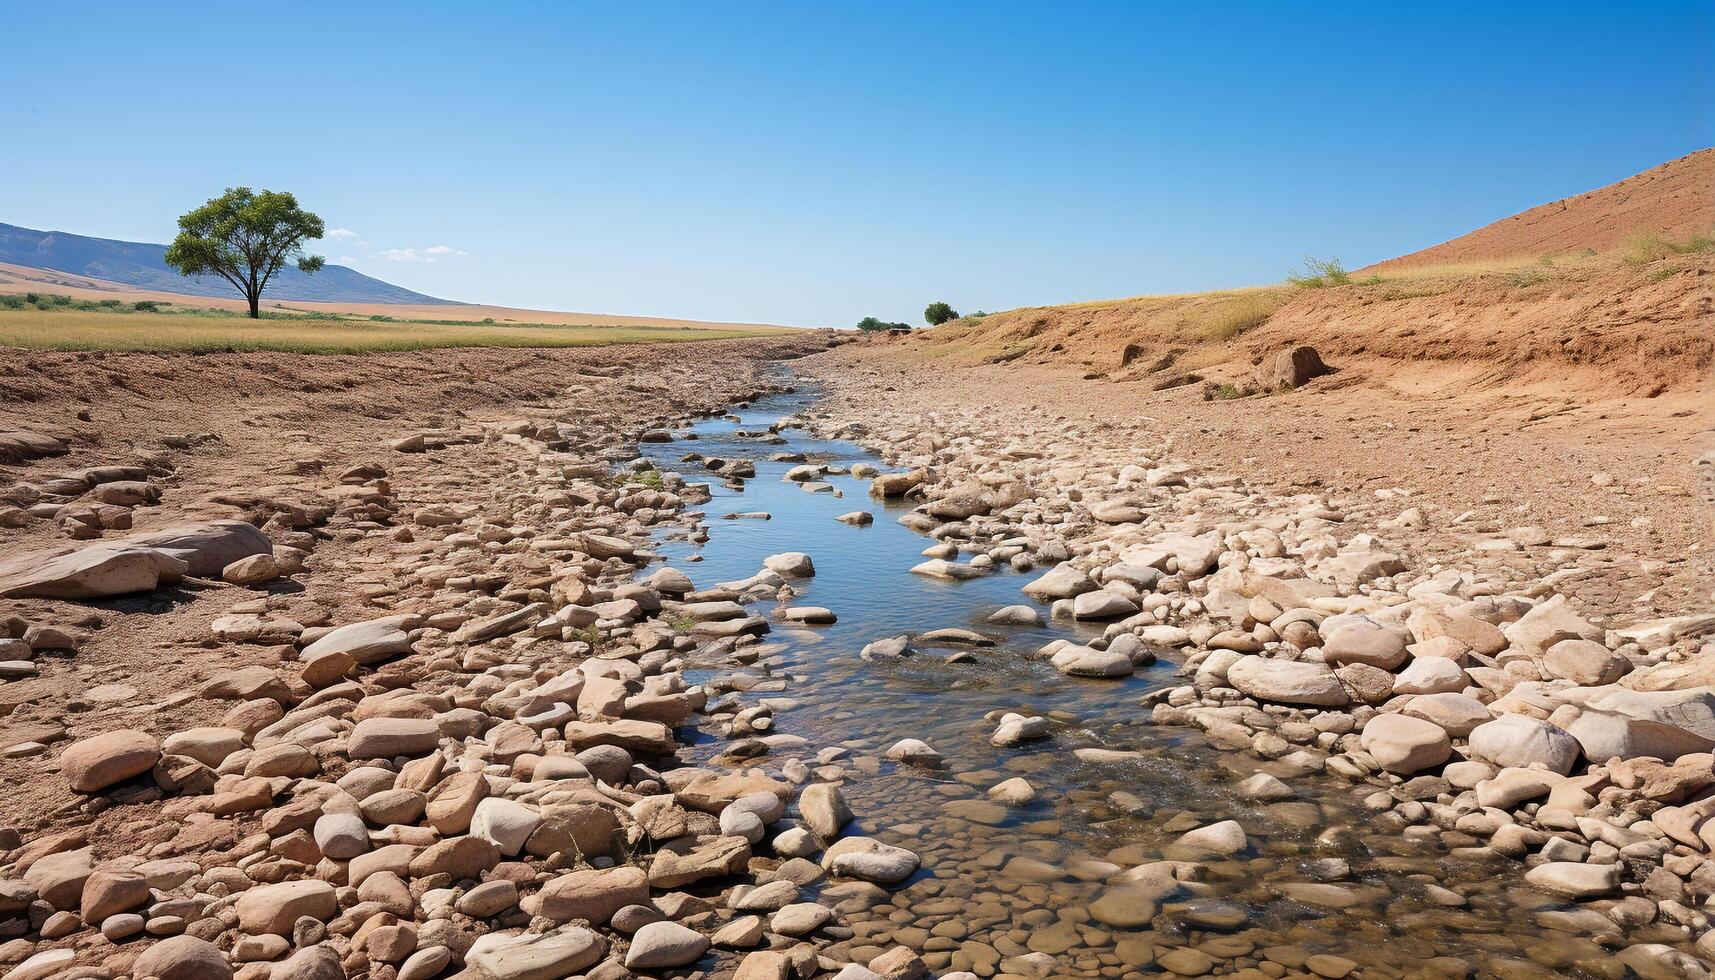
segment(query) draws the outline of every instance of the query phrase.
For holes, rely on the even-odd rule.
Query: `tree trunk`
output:
[[[259,306],[260,294],[258,292],[246,294],[249,306],[249,317],[253,319],[259,319]]]

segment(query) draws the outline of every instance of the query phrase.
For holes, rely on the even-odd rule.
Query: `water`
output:
[[[814,392],[798,390],[695,425],[674,442],[641,447],[658,467],[712,487],[701,536],[681,528],[663,533],[659,550],[701,588],[754,575],[766,556],[787,550],[809,553],[817,569],[791,604],[826,606],[839,616],[833,626],[804,628],[776,622],[756,667],[701,670],[698,681],[741,672],[785,680],[784,691],[746,696],[788,698],[793,706],[776,714],[777,731],[807,737],[806,762],[825,745],[850,749],[845,792],[859,820],[850,829],[921,853],[925,868],[873,909],[841,907],[857,935],[830,953],[859,960],[897,943],[912,946],[937,970],[970,969],[991,976],[1003,960],[1035,953],[1053,957],[1052,977],[1142,976],[1172,965],[1190,971],[1210,959],[1219,973],[1269,960],[1297,969],[1308,954],[1331,953],[1357,961],[1368,975],[1616,976],[1611,953],[1591,939],[1593,920],[1567,921],[1567,906],[1524,887],[1515,861],[1455,859],[1448,848],[1483,843],[1450,830],[1384,828],[1336,776],[1294,776],[1254,756],[1217,751],[1195,730],[1151,725],[1142,694],[1182,682],[1166,659],[1121,682],[1069,679],[1032,654],[1052,638],[1088,639],[1101,629],[1054,620],[1043,627],[996,626],[984,620],[1000,606],[1031,602],[1019,589],[1037,574],[1000,569],[975,581],[949,582],[909,573],[933,540],[896,523],[909,507],[888,506],[867,496],[868,480],[826,476],[841,495],[806,492],[782,475],[797,463],[768,460],[781,451],[840,466],[882,462],[859,446],[787,428],[784,445],[747,437],[814,404]],[[1166,900],[1150,922],[1116,927],[1097,920],[1089,906],[1113,886],[1115,870],[1157,860],[1183,830],[1231,818],[1244,826],[1251,848],[1235,857],[1206,859],[1207,877]],[[996,647],[969,649],[973,662],[949,663],[946,656],[966,648],[925,648],[905,660],[864,661],[858,652],[872,640],[942,627],[968,627],[997,639]],[[1055,737],[1004,750],[989,744],[997,708],[1053,715]],[[906,736],[924,739],[946,759],[938,771],[877,762],[886,747]],[[1298,795],[1284,803],[1254,804],[1238,796],[1237,783],[1260,770],[1283,775]],[[757,475],[733,489],[684,454],[753,460]],[[1028,805],[1010,808],[987,802],[987,788],[1019,775],[1038,793]],[[1072,754],[1082,745],[1135,750],[1140,759],[1086,765]],[[1683,942],[1674,930],[1643,927],[1625,940]],[[854,528],[834,518],[859,509],[875,514],[873,525]],[[772,520],[722,520],[730,512],[769,512]],[[723,747],[717,738],[695,747],[704,761]]]

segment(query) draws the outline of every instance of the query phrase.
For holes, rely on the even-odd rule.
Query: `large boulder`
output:
[[[1392,713],[1375,715],[1365,726],[1360,737],[1361,746],[1387,771],[1402,775],[1410,775],[1442,764],[1451,756],[1452,748],[1448,733],[1437,724],[1418,718]]]
[[[1648,719],[1641,719],[1618,713],[1581,708],[1575,705],[1563,705],[1551,715],[1550,721],[1562,727],[1578,741],[1586,758],[1596,763],[1612,759],[1656,758],[1670,762],[1684,755],[1707,752],[1715,747],[1715,742],[1687,729]]]
[[[290,936],[298,919],[305,916],[326,920],[338,912],[338,903],[334,887],[327,882],[316,879],[304,879],[256,886],[240,894],[235,907],[241,928],[248,933]]]
[[[1096,590],[1098,586],[1088,575],[1070,564],[1062,563],[1021,588],[1024,593],[1040,600],[1069,598]]]
[[[59,765],[73,790],[92,793],[151,770],[161,756],[159,744],[152,734],[135,730],[119,730],[90,737],[72,744],[61,754]]]
[[[0,596],[14,598],[92,599],[152,590],[161,584],[177,582],[189,571],[186,563],[157,550],[122,546],[116,543],[101,543],[74,550],[64,548],[22,554],[0,561]]]
[[[178,525],[151,532],[132,535],[122,540],[125,545],[157,550],[186,562],[189,575],[201,578],[217,578],[226,567],[245,557],[272,553],[272,544],[262,531],[248,522],[237,520],[220,520],[204,523]]]
[[[186,934],[165,939],[146,950],[133,962],[132,972],[137,977],[155,977],[161,980],[231,980],[233,970],[218,947],[202,939]]]
[[[892,885],[903,881],[915,873],[920,864],[920,858],[914,852],[865,837],[847,837],[835,843],[826,850],[821,863],[824,869],[838,876],[855,878],[883,885]]]
[[[643,870],[632,866],[619,866],[607,869],[589,869],[569,872],[547,882],[526,907],[533,914],[558,921],[584,920],[604,926],[619,909],[630,905],[647,904],[649,897],[649,878]]]
[[[1254,371],[1255,379],[1260,388],[1271,391],[1301,386],[1314,378],[1328,373],[1330,369],[1322,360],[1315,348],[1305,345],[1299,345],[1282,349],[1264,358]]]
[[[589,929],[579,926],[562,926],[546,932],[496,932],[479,936],[465,954],[465,977],[469,980],[552,980],[577,974],[602,959],[606,952],[606,940]]]
[[[326,633],[303,649],[301,659],[307,662],[328,654],[343,653],[360,665],[368,665],[411,651],[411,644],[407,629],[414,617],[407,615],[395,615],[341,626]]]
[[[1505,638],[1513,647],[1533,656],[1540,656],[1556,644],[1568,639],[1603,640],[1604,631],[1590,623],[1571,609],[1562,595],[1556,595],[1534,607],[1504,629]]]
[[[1582,752],[1580,744],[1574,736],[1549,722],[1519,714],[1504,714],[1494,720],[1478,726],[1470,734],[1468,752],[1471,758],[1501,767],[1527,767],[1539,765],[1564,775],[1571,772]]]
[[[1227,668],[1227,681],[1231,686],[1252,697],[1276,703],[1339,708],[1349,703],[1349,696],[1332,670],[1323,664],[1271,659],[1258,656],[1244,656]]]
[[[1323,637],[1323,655],[1332,664],[1360,663],[1388,670],[1397,669],[1408,658],[1407,647],[1412,638],[1403,628],[1383,625],[1361,615],[1331,617],[1323,623],[1320,631]]]

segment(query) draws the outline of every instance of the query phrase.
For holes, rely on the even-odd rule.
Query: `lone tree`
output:
[[[302,242],[322,237],[325,227],[321,217],[300,208],[293,194],[237,187],[178,218],[181,231],[166,251],[165,261],[186,276],[214,273],[229,282],[247,298],[250,318],[259,318],[260,296],[270,280],[286,261],[294,259],[299,270],[311,274],[324,267],[323,257],[302,254]]]
[[[924,314],[925,322],[932,326],[937,326],[954,319],[958,319],[960,314],[945,302],[938,301],[930,303],[926,308]]]

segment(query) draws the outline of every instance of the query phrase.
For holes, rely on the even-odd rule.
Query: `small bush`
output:
[[[1629,237],[1623,261],[1633,265],[1640,265],[1677,255],[1700,253],[1715,251],[1715,238],[1696,234],[1683,242],[1676,242],[1656,232],[1640,232]]]
[[[158,312],[163,304],[160,301],[148,300],[138,301],[132,304],[133,309],[137,312]]]
[[[1271,295],[1252,295],[1239,297],[1222,303],[1213,310],[1203,325],[1203,334],[1211,340],[1222,341],[1231,340],[1267,321],[1275,309],[1276,299]]]
[[[1351,281],[1349,272],[1344,269],[1338,258],[1320,259],[1310,256],[1305,256],[1303,271],[1289,274],[1285,279],[1289,284],[1301,288],[1324,288],[1345,285]]]

